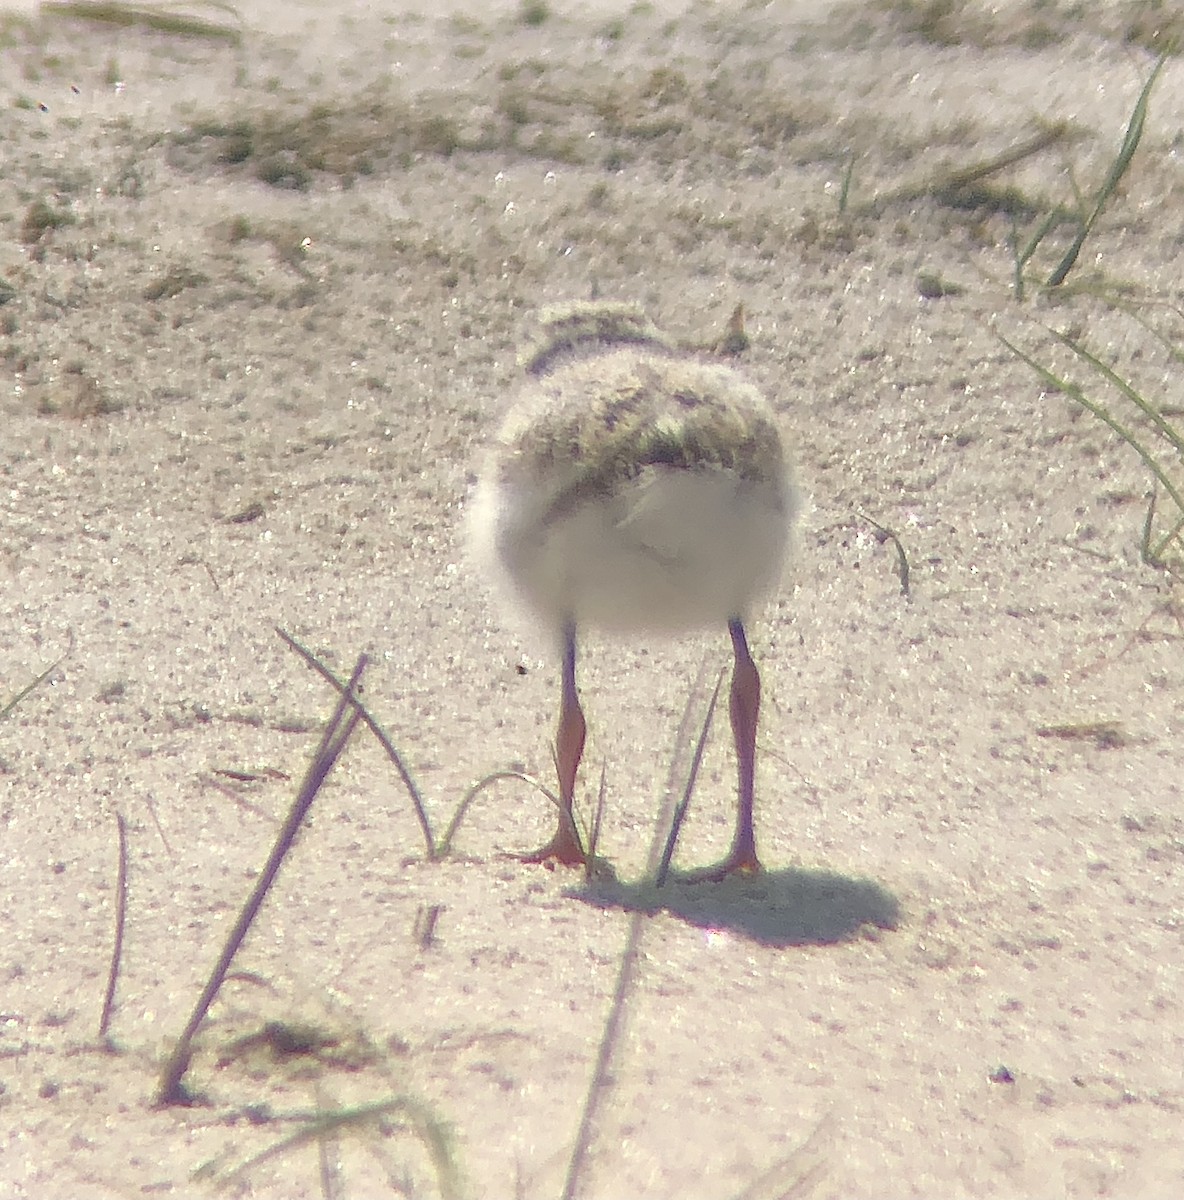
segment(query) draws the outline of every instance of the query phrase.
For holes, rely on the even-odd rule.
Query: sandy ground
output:
[[[244,0],[240,41],[81,21],[23,6],[0,15],[0,702],[57,665],[0,725],[0,1197],[201,1196],[219,1179],[241,1194],[283,1197],[447,1194],[424,1144],[446,1130],[461,1195],[559,1196],[632,927],[639,938],[618,1041],[574,1194],[590,1197],[1173,1197],[1184,1194],[1184,837],[1180,593],[1138,554],[1151,476],[1130,449],[1010,354],[994,329],[1121,406],[1044,328],[1068,329],[1179,417],[1184,401],[1179,363],[1110,294],[1179,342],[1184,198],[1184,70],[1174,58],[1159,78],[1140,156],[1062,290],[1040,288],[1072,232],[1054,228],[1016,299],[1009,239],[1104,178],[1170,12],[1153,4],[659,4],[534,6],[312,4]],[[623,883],[612,891],[514,860],[547,832],[546,802],[522,784],[500,783],[480,795],[447,862],[429,862],[405,790],[377,743],[360,734],[326,788],[205,1029],[188,1078],[194,1107],[153,1108],[157,1074],[268,851],[334,695],[273,632],[281,625],[342,672],[368,651],[367,698],[421,781],[438,832],[474,779],[511,765],[549,778],[557,667],[547,641],[502,612],[466,561],[462,517],[480,447],[516,378],[516,349],[536,304],[594,294],[640,300],[673,336],[709,343],[743,301],[752,343],[739,364],[774,400],[809,496],[791,573],[753,632],[767,695],[758,777],[758,835],[769,872],[754,884],[671,890],[656,913],[642,881],[683,708],[701,667],[725,663],[725,634],[665,644],[586,642],[581,678],[592,727],[584,790],[608,772],[602,847]],[[724,722],[715,729],[678,861],[702,865],[727,847],[734,771]],[[108,1045],[97,1036],[116,911],[116,813],[129,827],[128,929]],[[1065,121],[1065,138],[956,194],[928,186]],[[355,1114],[325,1135],[276,1149],[317,1110]],[[873,521],[898,533],[911,566],[909,596]]]

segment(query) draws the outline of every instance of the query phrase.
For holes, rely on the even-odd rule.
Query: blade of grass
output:
[[[192,1041],[215,998],[296,837],[319,790],[339,758],[362,715],[355,699],[355,692],[368,661],[364,654],[359,656],[346,689],[341,695],[286,819],[278,834],[262,871],[229,934],[190,1017],[163,1069],[155,1101],[158,1107],[190,1103],[192,1099],[182,1082],[192,1056]]]
[[[909,562],[901,540],[896,533],[864,514],[860,514],[861,518],[876,529],[882,540],[889,540],[893,543],[897,556],[897,571],[903,596],[907,599],[911,599],[910,586],[911,575]]]
[[[829,1172],[833,1149],[834,1133],[834,1113],[829,1112],[820,1119],[812,1132],[802,1143],[768,1168],[751,1183],[733,1196],[730,1200],[786,1200],[818,1194]]]
[[[1054,225],[1061,220],[1062,214],[1055,210],[1046,215],[1037,227],[1023,248],[1019,248],[1018,228],[1013,224],[1009,240],[1012,248],[1013,256],[1013,287],[1017,302],[1023,302],[1025,290],[1024,269]]]
[[[98,1035],[101,1039],[107,1037],[113,1014],[115,997],[122,956],[126,914],[128,863],[128,851],[126,821],[122,813],[116,811],[117,831],[117,874],[115,894],[115,922],[112,951],[105,994],[99,1024]]]
[[[322,1200],[342,1200],[343,1193],[339,1160],[339,1152],[338,1129],[329,1127],[321,1130],[316,1139]],[[322,1120],[326,1107],[324,1103],[321,1087],[318,1083],[315,1089],[318,1114],[317,1121]]]
[[[839,215],[843,216],[847,214],[849,204],[851,187],[855,165],[855,155],[853,152],[848,154],[841,183],[840,192],[838,199],[838,209]]]
[[[857,207],[857,211],[874,213],[891,204],[919,199],[926,196],[952,192],[969,186],[1038,154],[1069,137],[1072,130],[1068,122],[1058,122],[1013,147],[994,156],[963,168],[940,171],[925,179],[900,186]]]
[[[1088,363],[1141,411],[1180,456],[1184,458],[1184,436],[1163,417],[1159,410],[1127,381],[1091,352],[1072,339],[1055,331],[1049,332]],[[1184,530],[1184,506],[1181,502],[1181,496],[1168,482],[1165,474],[1156,476],[1164,485],[1181,515],[1171,529],[1152,546],[1150,540],[1149,524],[1145,526],[1142,548],[1142,559],[1151,566],[1164,567],[1163,552]],[[1135,450],[1140,448],[1132,443]]]
[[[607,1094],[612,1082],[611,1067],[624,1026],[627,1002],[632,992],[640,951],[641,935],[646,913],[639,907],[632,915],[612,999],[603,1029],[597,1056],[569,1161],[568,1169],[561,1200],[574,1200],[578,1196],[591,1146],[595,1122],[602,1098]]]
[[[1158,496],[1158,486],[1153,486],[1149,501],[1141,538],[1140,547],[1141,558],[1144,563],[1152,564],[1151,539],[1154,519]]]
[[[600,838],[607,798],[607,762],[602,762],[596,805],[587,839],[588,847],[584,868],[586,882],[592,882],[596,874],[596,867]]]
[[[1184,515],[1182,515],[1160,539],[1154,546],[1148,549],[1146,545],[1146,537],[1143,557],[1145,562],[1161,569],[1167,565],[1163,559],[1163,554],[1168,545],[1180,538],[1184,530]]]
[[[724,677],[725,671],[721,670],[710,698],[694,750],[690,769],[682,796],[673,813],[669,831],[655,877],[655,886],[660,889],[665,885],[678,838],[689,808]]]
[[[450,851],[453,840],[469,808],[479,793],[492,784],[502,780],[512,779],[524,782],[539,791],[558,808],[561,803],[560,798],[537,778],[526,773],[514,770],[504,770],[490,773],[474,783],[464,795],[443,836],[439,841],[433,859],[438,860],[446,856]]]
[[[429,861],[440,857],[434,838],[422,794],[409,769],[388,735],[376,721],[363,703],[355,697],[353,701],[363,720],[385,751],[397,770],[410,796],[425,842]],[[276,632],[285,643],[303,658],[305,662],[341,693],[345,693],[346,685],[307,649],[281,628],[276,627]]]
[[[185,36],[202,37],[239,44],[242,39],[242,31],[185,12],[185,5],[164,5],[158,8],[146,8],[105,0],[43,0],[39,10],[50,15],[87,20],[119,27],[142,26],[157,32]],[[212,1],[205,6],[225,13],[241,20],[237,10],[231,4],[217,3]]]
[[[1180,454],[1184,456],[1184,436],[1166,421],[1155,406],[1143,396],[1126,380],[1119,375],[1107,364],[1075,340],[1055,330],[1048,330],[1054,337],[1090,365],[1147,416],[1164,438],[1168,440]]]
[[[1184,498],[1150,451],[1138,438],[1134,432],[1119,420],[1103,405],[1087,397],[1080,386],[1059,376],[1001,335],[996,334],[1009,350],[1033,369],[1049,387],[1068,396],[1105,424],[1135,451],[1151,473],[1172,499],[1180,512],[1184,515]],[[1165,539],[1161,539],[1153,549],[1151,558],[1144,558],[1150,565],[1161,567],[1160,555],[1184,526],[1183,519]]]
[[[576,1135],[573,1142],[561,1200],[576,1200],[583,1181],[599,1109],[612,1084],[612,1066],[624,1028],[628,1001],[632,993],[638,964],[646,912],[639,906],[631,917],[614,989]],[[665,840],[661,831],[667,827],[666,813],[673,814],[679,779],[684,775],[682,764],[690,740],[693,714],[704,689],[709,664],[706,659],[700,665],[690,692],[677,733],[664,791],[663,814],[656,823],[646,869],[652,878],[660,863]]]
[[[1054,287],[1062,284],[1074,265],[1098,218],[1128,169],[1140,142],[1145,124],[1152,89],[1169,56],[1166,52],[1159,57],[1141,91],[1128,123],[1124,138],[1117,155],[1095,199],[1092,210],[1083,220],[1078,233],[1058,266],[1048,278],[1047,286]]]
[[[1144,316],[1139,307],[1133,304],[1115,301],[1111,305],[1136,322],[1164,348],[1174,362],[1184,363],[1184,344],[1178,344],[1160,330]],[[1169,305],[1170,310],[1175,312],[1177,317],[1184,319],[1184,311]]]
[[[221,1186],[242,1185],[252,1170],[292,1151],[332,1137],[373,1127],[385,1118],[403,1116],[428,1152],[435,1170],[441,1194],[447,1198],[460,1196],[459,1175],[447,1126],[419,1102],[405,1095],[396,1095],[383,1100],[353,1107],[330,1110],[320,1109],[309,1115],[300,1128],[216,1177]],[[208,1168],[203,1174],[213,1174]]]
[[[5,704],[0,710],[0,720],[4,719],[30,694],[48,678],[60,665],[63,659],[59,659],[53,663]]]

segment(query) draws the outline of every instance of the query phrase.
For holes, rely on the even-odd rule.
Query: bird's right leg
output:
[[[584,865],[588,859],[576,828],[573,812],[575,784],[586,738],[586,721],[579,701],[575,678],[576,638],[574,623],[569,622],[563,629],[563,650],[561,706],[555,749],[560,791],[560,804],[557,830],[552,839],[538,850],[525,856],[525,861],[548,863],[556,862],[565,865]]]

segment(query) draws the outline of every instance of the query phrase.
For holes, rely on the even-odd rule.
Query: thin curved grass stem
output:
[[[437,844],[432,858],[438,860],[446,856],[450,851],[453,840],[472,803],[481,792],[493,784],[505,780],[516,780],[526,783],[541,793],[558,809],[561,805],[560,797],[537,778],[526,773],[514,770],[503,770],[494,772],[481,778],[472,785],[462,798],[444,834]]]
[[[425,841],[428,860],[440,858],[426,810],[422,794],[409,769],[388,735],[377,722],[361,701],[355,695],[352,702],[362,719],[383,748],[394,765],[408,792]],[[285,643],[296,652],[319,674],[344,695],[347,686],[308,650],[281,628],[276,627],[276,632]]]

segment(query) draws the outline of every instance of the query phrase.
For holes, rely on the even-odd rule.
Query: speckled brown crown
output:
[[[544,308],[538,315],[539,333],[522,360],[525,371],[532,376],[545,375],[571,356],[625,346],[638,346],[660,351],[673,350],[673,346],[637,304],[610,301],[576,301]]]

